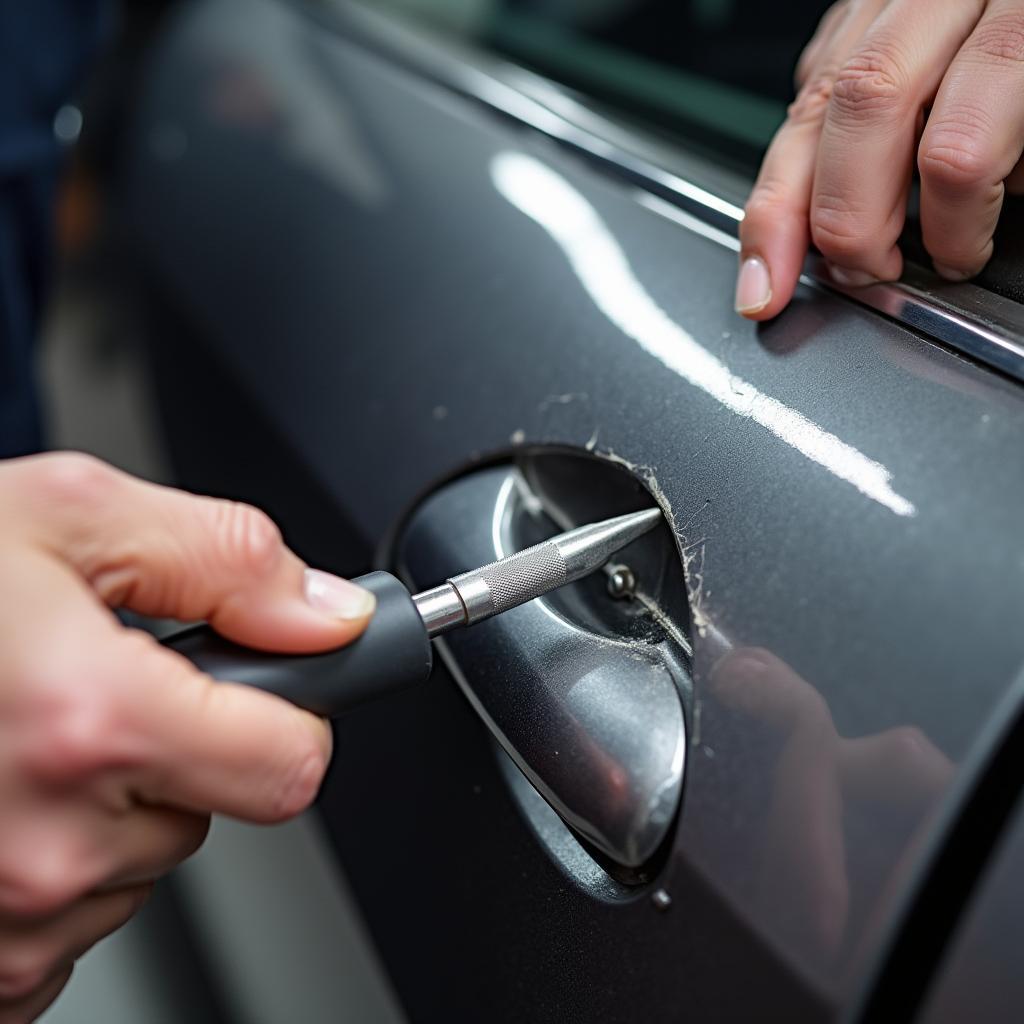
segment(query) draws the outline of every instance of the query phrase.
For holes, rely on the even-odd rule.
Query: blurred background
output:
[[[78,963],[70,984],[42,1019],[49,1024],[168,1024],[219,1022],[266,1024],[288,1020],[393,1022],[402,1019],[341,873],[326,855],[316,816],[312,814],[273,830],[217,820],[204,850],[156,888],[153,897],[130,924],[94,948]],[[166,0],[110,5],[109,30],[75,93],[54,116],[54,136],[67,151],[55,202],[55,262],[38,339],[39,379],[48,447],[88,451],[131,473],[160,483],[174,483],[170,460],[164,448],[145,357],[152,333],[140,308],[135,279],[129,275],[130,232],[118,217],[118,159],[152,41],[178,5]]]

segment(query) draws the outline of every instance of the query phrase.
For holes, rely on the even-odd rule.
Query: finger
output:
[[[953,763],[918,728],[903,725],[866,737],[840,740],[839,749],[839,769],[844,795],[857,800],[916,807],[929,803],[946,790],[954,771]]]
[[[766,830],[769,869],[765,869],[765,883],[777,900],[791,904],[790,926],[802,933],[796,936],[802,948],[822,948],[831,954],[841,945],[850,906],[843,829],[843,803],[834,763],[836,738],[834,731],[820,729],[809,723],[797,723],[786,738],[774,772]]]
[[[1024,152],[1024,6],[1017,0],[994,0],[964,44],[942,82],[918,153],[921,178],[921,221],[923,240],[939,274],[953,280],[963,280],[980,272],[992,255],[994,234],[1002,208],[1005,184]]]
[[[767,650],[760,648],[739,648],[727,654],[716,664],[711,680],[712,692],[724,705],[756,718],[779,733],[791,732],[798,723],[813,724],[821,734],[834,735],[834,729],[826,703],[819,693],[789,666]]]
[[[73,784],[51,769],[48,775],[36,771],[31,780],[52,795],[38,798],[30,809],[16,805],[8,810],[11,828],[5,837],[0,868],[0,906],[3,916],[28,920],[51,915],[89,893],[145,883],[166,874],[198,849],[208,833],[209,817],[163,807],[139,806],[127,798],[130,782],[121,771],[117,777],[100,779],[109,797],[106,801],[95,782]]]
[[[25,1024],[38,1018],[59,996],[69,981],[74,968],[70,966],[62,969],[52,978],[47,980],[42,986],[26,998],[7,1005],[0,999],[0,1024]]]
[[[917,114],[935,94],[943,74],[980,15],[981,0],[907,0],[884,9],[838,73],[821,135],[810,214],[812,240],[833,267],[833,276],[842,284],[856,285],[897,278],[902,270],[902,256],[896,244],[905,220],[907,195],[912,174]]]
[[[122,694],[122,717],[127,732],[137,737],[145,753],[139,765],[135,793],[147,804],[166,804],[198,813],[221,813],[252,822],[280,822],[304,810],[314,800],[330,758],[332,733],[324,721],[270,694],[249,687],[215,682],[197,672],[185,658],[159,645],[146,634],[123,631],[120,659],[132,668],[132,685]]]
[[[278,529],[264,513],[244,504],[195,496],[140,481],[86,456],[64,453],[24,461],[20,469],[31,476],[24,488],[36,506],[38,527],[51,550],[74,565],[107,604],[131,608],[142,613],[188,620],[206,619],[221,633],[248,646],[283,651],[310,651],[347,643],[363,630],[376,602],[370,592],[337,577],[308,568],[284,544]]]
[[[830,25],[830,32],[812,61],[807,64],[808,77],[823,77],[833,82],[842,66],[890,0],[858,0],[848,4]]]
[[[191,856],[201,847],[209,832],[211,816],[168,808],[136,806],[108,830],[107,842],[96,843],[97,884],[95,888],[105,891],[146,883],[164,876]]]
[[[798,88],[804,85],[819,63],[823,55],[832,43],[841,23],[849,13],[849,0],[839,0],[823,14],[813,35],[799,57],[795,71],[795,81]]]
[[[873,0],[852,7],[844,18],[838,20],[828,46],[823,51],[808,80],[787,112],[787,118],[770,144],[740,225],[741,252],[735,299],[736,311],[753,320],[766,320],[778,314],[792,298],[810,241],[809,215],[819,143],[838,65],[858,40],[885,0]]]
[[[765,825],[764,878],[762,896],[772,910],[781,893],[787,893],[786,921],[801,933],[794,938],[832,952],[842,939],[849,901],[842,830],[842,800],[834,761],[838,738],[826,704],[818,692],[787,665],[765,649],[747,648],[731,652],[716,665],[711,682],[714,695],[725,706],[751,716],[768,725],[783,741],[772,775],[772,792]]]
[[[24,664],[22,694],[6,711],[12,718],[12,741],[6,754],[45,794],[68,792],[67,804],[73,805],[77,786],[104,808],[130,810],[128,795],[134,792],[144,804],[166,804],[197,813],[221,812],[254,821],[279,821],[300,811],[312,801],[330,757],[331,735],[327,723],[280,698],[249,687],[214,682],[184,658],[141,631],[125,629],[87,594],[71,569],[43,553],[30,551],[19,561],[21,619],[0,617],[0,641],[15,649]],[[11,876],[7,901],[59,904],[77,866],[68,860],[67,844],[59,841],[30,843],[28,829],[13,830],[0,852],[9,855],[19,838],[24,840],[24,858],[5,864]],[[67,816],[35,815],[38,830]],[[72,835],[90,834],[87,821]],[[16,621],[23,622],[20,635],[13,631]]]
[[[22,1002],[47,987],[54,977],[66,972],[72,963],[100,940],[126,923],[144,904],[152,888],[148,884],[105,893],[88,895],[60,913],[41,921],[27,922],[15,919],[0,919],[0,1004]]]
[[[787,119],[777,132],[766,154],[757,180],[749,198],[739,228],[741,247],[734,302],[736,311],[751,320],[766,320],[778,314],[790,300],[796,287],[810,239],[808,217],[815,154],[830,87],[827,82],[816,80],[803,88],[788,111]]]

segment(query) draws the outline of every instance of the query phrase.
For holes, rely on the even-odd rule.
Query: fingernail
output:
[[[759,256],[750,256],[743,260],[737,279],[735,298],[735,310],[742,314],[759,312],[767,306],[772,296],[770,276],[767,264]]]
[[[937,274],[950,281],[957,282],[963,282],[975,275],[938,263],[934,263],[934,268]]]
[[[305,569],[305,594],[307,602],[314,608],[340,619],[349,620],[361,619],[371,614],[375,608],[376,600],[375,596],[365,589],[344,579],[317,569]]]
[[[878,283],[878,279],[871,275],[861,271],[846,269],[828,263],[829,274],[835,282],[847,287],[862,287],[873,284]]]

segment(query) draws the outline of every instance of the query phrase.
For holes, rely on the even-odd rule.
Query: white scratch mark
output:
[[[685,536],[685,532],[699,515],[700,515],[710,506],[710,499],[706,499],[701,506],[700,505],[680,527],[681,535]]]
[[[881,464],[825,430],[800,413],[741,379],[677,323],[655,302],[634,273],[620,245],[589,202],[561,176],[541,162],[520,153],[506,152],[496,155],[491,162],[491,177],[500,194],[545,229],[562,249],[583,287],[608,319],[664,365],[738,415],[756,423],[875,502],[904,517],[916,514],[915,505],[892,489],[890,472]]]
[[[704,567],[706,536],[692,542],[687,539],[686,532],[692,524],[711,504],[708,498],[680,525],[677,521],[673,509],[652,468],[646,465],[632,462],[610,450],[594,452],[597,456],[625,468],[641,478],[661,509],[667,524],[676,538],[684,573],[684,579],[693,624],[703,638],[713,624],[705,609],[710,589],[705,586]],[[688,654],[692,654],[691,642],[672,624],[654,601],[638,593],[637,595],[660,623],[665,627]]]
[[[681,552],[687,585],[689,601],[693,623],[701,637],[706,636],[709,620],[704,611],[705,593],[704,567],[706,551],[706,539],[702,538],[682,548]]]

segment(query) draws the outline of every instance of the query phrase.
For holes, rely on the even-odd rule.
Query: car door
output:
[[[305,558],[340,572],[387,566],[420,588],[566,526],[649,504],[663,510],[661,530],[622,555],[632,583],[624,593],[595,580],[450,639],[428,685],[340,719],[321,812],[337,867],[347,875],[395,992],[411,1020],[652,1020],[912,1016],[1013,801],[1024,585],[1016,512],[1024,503],[1020,306],[1004,267],[982,286],[945,286],[913,267],[904,283],[853,295],[828,285],[812,256],[792,307],[760,328],[734,315],[735,229],[760,151],[783,110],[789,68],[821,5],[690,4],[597,3],[377,4],[213,0],[188,6],[160,41],[124,165],[132,259],[158,335],[151,357],[175,469],[183,485],[265,505]]]

